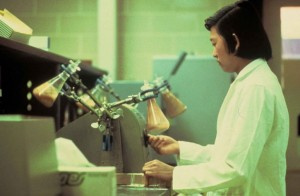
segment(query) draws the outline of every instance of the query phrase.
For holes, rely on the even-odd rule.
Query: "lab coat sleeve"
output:
[[[177,157],[176,155],[177,165],[188,165],[197,163],[206,162],[210,160],[211,152],[213,148],[213,145],[208,145],[204,146],[194,143],[182,141],[179,141],[180,153],[179,157],[178,155]]]
[[[215,146],[215,150],[221,152],[216,152],[219,156],[214,157],[210,162],[187,166],[176,166],[173,172],[173,189],[180,193],[188,193],[205,192],[242,185],[253,173],[255,169],[271,129],[273,121],[274,106],[274,98],[269,91],[262,86],[256,85],[245,88],[245,92],[240,95],[242,101],[235,106],[238,107],[238,114],[235,116],[233,126],[230,127],[230,140],[223,144],[221,142],[220,146]]]

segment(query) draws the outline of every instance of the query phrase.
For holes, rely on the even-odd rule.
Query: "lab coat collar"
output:
[[[242,80],[245,78],[259,66],[267,63],[266,62],[264,59],[258,58],[260,59],[256,59],[251,62],[243,68],[237,76],[235,80],[235,81]]]

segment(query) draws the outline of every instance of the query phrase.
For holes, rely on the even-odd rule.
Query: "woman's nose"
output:
[[[213,49],[212,56],[216,58],[217,58],[217,54],[215,49]]]

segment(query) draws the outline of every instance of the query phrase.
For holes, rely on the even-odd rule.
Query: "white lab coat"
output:
[[[179,193],[188,194],[203,193],[207,193],[207,196],[224,195],[263,196],[282,196],[286,194],[285,188],[286,158],[285,158],[288,140],[289,126],[289,118],[287,109],[281,87],[276,77],[271,71],[266,61],[262,59],[256,59],[249,64],[240,72],[235,80],[231,85],[221,107],[218,118],[216,139],[213,145],[202,146],[197,144],[186,142],[179,142],[180,148],[180,155],[178,158],[178,166],[174,168],[173,177],[173,190]]]

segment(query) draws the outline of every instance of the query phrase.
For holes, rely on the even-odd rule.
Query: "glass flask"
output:
[[[148,132],[154,134],[158,134],[163,132],[169,129],[170,125],[169,121],[168,120],[165,116],[156,102],[157,101],[153,98],[147,101],[147,127],[146,127]]]
[[[90,90],[92,95],[93,95],[96,100],[101,104],[103,103],[107,103],[107,93],[102,90],[101,84],[97,83],[95,87]],[[82,94],[84,95],[80,96],[81,100],[86,103],[86,104],[92,108],[96,107],[96,104],[88,94]],[[90,111],[79,102],[76,102],[76,105],[80,108],[86,112]]]
[[[184,112],[187,108],[187,106],[180,101],[172,92],[167,89],[161,93],[163,104],[165,111],[166,116],[170,118],[173,118]]]
[[[169,129],[170,125],[169,121],[168,120],[165,116],[156,102],[155,98],[150,98],[152,99],[147,100],[147,121],[146,128],[147,132],[151,133],[152,134],[158,134],[163,132]],[[142,88],[142,90],[146,90],[151,89],[151,85],[150,85],[147,83],[146,82]]]
[[[55,77],[33,89],[33,94],[36,98],[40,102],[47,107],[51,107],[54,103],[57,97],[63,86],[67,80],[70,76],[68,72],[65,69],[64,71]],[[66,69],[72,74],[75,73],[78,68],[80,61],[75,61],[77,62],[70,61],[70,63]]]

